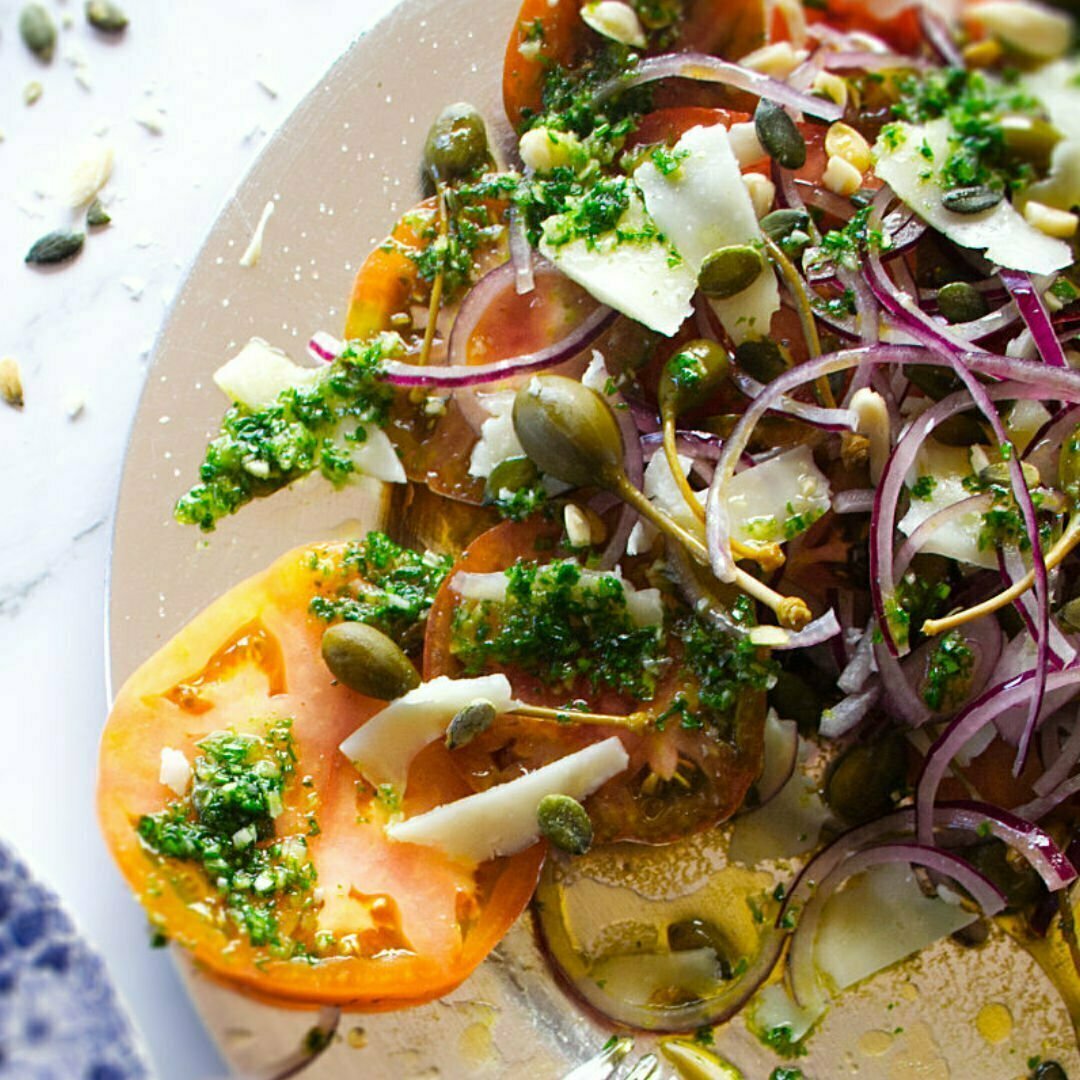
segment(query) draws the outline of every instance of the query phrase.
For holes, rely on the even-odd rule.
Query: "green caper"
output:
[[[716,955],[720,965],[722,978],[726,980],[731,978],[731,967],[726,955],[730,946],[717,926],[712,921],[696,918],[688,918],[669,925],[667,929],[668,948],[673,952],[689,951],[704,948],[711,949]]]
[[[420,685],[420,678],[413,664],[395,642],[372,626],[355,622],[344,622],[330,627],[323,634],[321,646],[322,657],[333,676],[342,684],[366,696],[382,700],[393,700]]]
[[[489,504],[501,497],[501,493],[505,491],[513,492],[523,488],[535,485],[539,479],[539,473],[534,463],[527,456],[518,456],[505,459],[494,466],[485,483],[484,494],[484,502]]]
[[[852,747],[835,762],[828,775],[824,793],[826,802],[834,812],[852,824],[863,823],[890,811],[894,804],[893,797],[906,783],[908,765],[905,740],[900,735],[892,735],[877,743],[858,744]]]
[[[542,472],[575,486],[598,486],[608,488],[618,485],[623,475],[624,444],[618,424],[610,408],[599,394],[575,380],[564,376],[544,374],[531,377],[516,394],[512,414],[514,429],[525,452]]]
[[[1049,167],[1054,148],[1062,138],[1060,131],[1050,123],[1040,118],[1021,115],[1005,115],[998,120],[1007,153],[1012,157],[1031,164],[1041,170]]]
[[[987,314],[989,307],[984,296],[970,283],[958,281],[943,286],[939,291],[937,299],[940,312],[950,324],[958,324],[971,322]]]
[[[805,231],[809,228],[810,220],[808,212],[804,210],[784,208],[773,211],[763,217],[759,223],[762,230],[765,234],[778,243],[782,241],[795,231]]]
[[[942,205],[951,212],[963,215],[974,215],[988,210],[998,205],[1003,199],[1003,192],[981,185],[973,185],[951,189],[942,195]]]
[[[737,347],[734,356],[736,364],[743,372],[762,383],[768,383],[790,368],[779,345],[768,339],[761,339],[744,342]]]
[[[541,799],[537,809],[537,821],[541,835],[558,849],[574,855],[583,855],[591,848],[593,836],[593,830],[590,818],[581,803],[569,796],[561,794],[548,794]]]
[[[755,132],[762,146],[773,160],[785,169],[799,169],[805,164],[807,156],[806,142],[794,121],[783,107],[762,97],[754,113]]]
[[[730,362],[727,352],[716,342],[705,339],[697,339],[688,343],[670,357],[664,365],[658,385],[658,401],[662,416],[676,416],[688,410],[703,405],[716,391],[729,374]]]
[[[489,164],[491,159],[486,128],[482,117],[474,107],[466,103],[455,103],[444,108],[430,128],[425,145],[423,158],[424,170],[435,182],[447,182],[474,174]]]
[[[467,744],[490,728],[497,715],[494,705],[487,699],[476,699],[466,705],[455,714],[447,728],[445,743],[448,749],[452,750]]]
[[[800,732],[807,733],[817,730],[826,701],[817,690],[797,674],[782,669],[777,673],[776,681],[768,693],[768,703],[783,717],[796,721]]]
[[[1058,487],[1075,503],[1080,500],[1080,426],[1063,442],[1059,455],[1058,466]]]
[[[1041,1063],[1037,1066],[1032,1074],[1032,1080],[1068,1080],[1067,1074],[1064,1068],[1057,1062],[1052,1060]]]
[[[761,274],[766,264],[759,250],[749,245],[731,245],[716,250],[707,257],[701,267],[698,277],[698,287],[706,296],[716,299],[728,299],[748,288]]]
[[[949,368],[933,365],[913,365],[904,372],[910,381],[932,399],[937,401],[962,388],[962,384],[958,377]]]

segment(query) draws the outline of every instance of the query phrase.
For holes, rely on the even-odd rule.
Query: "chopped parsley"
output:
[[[970,689],[974,663],[973,653],[961,631],[957,629],[948,632],[939,639],[930,655],[922,690],[923,701],[935,712],[951,712],[960,706],[967,696]]]
[[[924,474],[919,476],[911,487],[910,490],[911,497],[916,500],[927,501],[931,500],[934,491],[937,485],[936,477],[928,474]]]
[[[550,512],[548,493],[541,485],[525,485],[514,490],[504,489],[491,500],[491,504],[502,518],[520,522],[539,511]]]
[[[761,1036],[761,1040],[781,1057],[790,1058],[805,1056],[808,1052],[802,1040],[792,1038],[792,1027],[788,1024],[779,1024],[765,1031]]]
[[[947,67],[906,77],[899,82],[900,99],[892,108],[897,119],[918,124],[944,117],[952,127],[949,143],[949,155],[939,168],[939,180],[946,189],[984,184],[995,190],[1018,190],[1035,178],[1031,164],[1008,153],[1001,121],[1004,115],[1040,116],[1042,109],[1038,100],[1018,87],[1009,78],[997,79],[981,71]],[[894,136],[886,135],[887,144],[892,149]]]
[[[626,595],[621,579],[610,573],[583,578],[581,564],[567,558],[544,564],[520,560],[507,571],[506,603],[487,601],[461,603],[455,613],[451,648],[467,675],[476,675],[487,670],[513,668],[532,674],[548,684],[569,687],[581,678],[595,688],[610,688],[644,700],[652,699],[658,676],[665,663],[661,650],[662,627],[636,625],[627,610]]]
[[[291,921],[310,904],[317,873],[308,855],[304,836],[275,837],[275,820],[282,812],[285,785],[294,772],[295,758],[290,719],[267,722],[264,736],[225,730],[212,733],[198,743],[202,754],[194,761],[191,792],[161,811],[141,817],[136,829],[147,850],[165,859],[196,864],[204,872],[209,890],[218,895],[224,920],[256,947],[268,947],[275,956],[290,957],[306,953],[303,946],[282,929],[282,916],[287,908]]]
[[[182,524],[193,524],[210,532],[221,518],[231,515],[252,500],[272,494],[305,475],[317,470],[338,487],[356,471],[349,449],[367,438],[367,425],[384,426],[395,392],[380,378],[382,360],[399,352],[402,340],[395,334],[383,334],[362,345],[353,342],[326,370],[314,385],[283,390],[274,403],[255,411],[237,403],[225,413],[219,436],[209,444],[200,472],[200,481],[177,501],[173,515]]]
[[[866,206],[856,212],[844,227],[828,231],[822,238],[819,256],[816,261],[820,264],[829,261],[852,271],[859,270],[863,255],[869,251],[888,251],[892,244],[891,237],[879,229],[872,229],[867,226],[872,207]]]
[[[884,614],[894,640],[902,647],[909,643],[912,626],[920,627],[925,620],[938,615],[951,593],[951,587],[946,581],[927,579],[909,571],[898,583],[895,594],[884,601]]]
[[[350,542],[339,557],[325,558],[316,552],[311,555],[310,568],[320,575],[319,591],[308,604],[311,613],[327,622],[350,621],[372,625],[405,647],[418,642],[435,594],[451,568],[452,558],[430,552],[422,554],[397,544],[381,532],[370,532],[363,541]]]
[[[681,167],[682,161],[689,156],[689,150],[676,150],[662,146],[653,149],[649,157],[660,173],[665,177],[676,173]]]
[[[772,1070],[769,1076],[769,1080],[804,1080],[804,1075],[801,1070],[795,1067],[783,1066],[778,1066]]]

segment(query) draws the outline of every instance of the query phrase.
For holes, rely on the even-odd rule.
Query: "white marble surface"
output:
[[[186,1001],[166,953],[148,950],[144,921],[107,856],[96,827],[93,803],[97,737],[106,711],[103,622],[112,508],[128,431],[148,367],[154,337],[177,287],[224,200],[291,109],[348,43],[393,4],[393,0],[183,0],[125,0],[133,24],[120,42],[106,41],[87,27],[77,0],[44,0],[59,22],[68,21],[52,64],[42,65],[26,52],[17,36],[19,2],[0,0],[0,355],[18,359],[27,402],[20,413],[0,403],[0,460],[4,474],[0,537],[0,834],[15,844],[62,896],[91,939],[102,949],[148,1043],[159,1076],[180,1079],[223,1075],[224,1069]],[[84,143],[107,141],[115,150],[115,168],[104,195],[115,223],[90,237],[79,259],[54,271],[24,267],[22,255],[41,234],[77,219],[58,197]],[[32,79],[42,83],[43,97],[30,108],[23,103],[23,89]],[[134,117],[159,109],[161,133],[152,133]]]

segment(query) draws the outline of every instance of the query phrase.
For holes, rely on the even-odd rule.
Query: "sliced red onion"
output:
[[[975,901],[986,915],[995,915],[1005,908],[1007,901],[1003,893],[989,880],[962,858],[937,848],[916,843],[895,842],[863,849],[852,854],[819,879],[817,887],[797,914],[797,925],[793,934],[788,955],[788,968],[792,993],[796,1001],[806,1008],[822,1003],[822,994],[814,961],[814,950],[819,920],[828,899],[844,881],[875,866],[897,863],[920,865],[957,882]],[[787,903],[782,918],[792,910]]]
[[[920,26],[928,44],[944,65],[951,67],[964,67],[963,59],[953,39],[948,22],[938,13],[930,9],[929,4],[921,3],[917,6]]]
[[[324,331],[316,331],[308,342],[307,348],[310,355],[315,359],[329,363],[335,361],[345,347],[343,342]]]
[[[1065,740],[1056,750],[1054,757],[1042,775],[1034,781],[1032,788],[1038,796],[1046,796],[1060,786],[1067,778],[1074,765],[1080,760],[1080,714],[1079,712],[1071,730]]]
[[[839,120],[843,115],[843,108],[831,100],[800,91],[784,83],[749,68],[702,53],[687,52],[658,55],[642,61],[634,69],[603,84],[596,93],[595,99],[598,104],[616,94],[646,83],[667,78],[685,78],[706,82],[720,83],[827,121]]]
[[[834,611],[830,608],[825,614],[815,619],[798,631],[782,631],[786,636],[783,641],[777,640],[769,644],[772,649],[781,651],[809,647],[820,644],[833,638],[840,634],[842,629]],[[783,628],[769,626],[770,631]]]
[[[835,705],[823,710],[819,726],[819,733],[823,738],[836,739],[852,731],[863,721],[881,696],[881,684],[873,684],[870,688],[857,693],[850,694]]]
[[[1028,273],[1002,267],[999,274],[1027,327],[1031,333],[1036,347],[1044,362],[1050,365],[1063,368],[1068,366],[1062,346],[1058,340],[1048,311],[1042,297]]]
[[[928,60],[892,53],[882,53],[865,50],[841,52],[824,52],[823,66],[829,70],[861,70],[869,73],[887,70],[924,70],[932,66]]]
[[[957,752],[975,735],[1007,709],[1027,702],[1038,679],[1035,673],[1028,671],[1007,683],[993,686],[963,710],[947,727],[931,748],[923,764],[916,791],[919,842],[928,843],[932,841],[933,823],[932,813],[937,791]],[[1080,684],[1080,666],[1059,671],[1043,672],[1043,682],[1047,693]]]
[[[793,183],[794,190],[799,193],[801,206],[792,209],[799,209],[808,205],[813,206],[842,221],[848,221],[856,211],[855,205],[848,199],[842,197],[810,181],[794,178]]]
[[[1051,791],[1015,809],[1015,814],[1029,821],[1039,821],[1062,803],[1080,792],[1080,774],[1064,781]]]
[[[384,369],[384,377],[387,382],[402,387],[424,386],[446,388],[481,385],[553,367],[574,357],[594,342],[615,319],[618,312],[601,305],[560,341],[535,352],[483,365],[456,365],[437,367],[411,364],[393,360],[387,362]]]
[[[835,493],[832,500],[832,508],[836,514],[868,513],[872,510],[874,499],[874,489],[850,489]]]
[[[846,694],[854,694],[861,691],[875,670],[873,650],[875,631],[875,622],[871,620],[859,638],[851,657],[837,679],[837,687]]]
[[[854,431],[858,425],[858,418],[852,410],[822,407],[795,400],[787,397],[782,397],[775,402],[771,411],[791,416],[822,430],[833,432]],[[760,396],[765,389],[764,384],[741,372],[733,369],[731,375],[732,380],[742,393],[752,399]]]
[[[885,698],[883,706],[889,714],[902,720],[911,727],[919,727],[931,718],[931,712],[910,680],[904,668],[883,642],[874,642],[874,657],[885,691]]]
[[[516,292],[520,295],[529,294],[535,287],[533,259],[533,253],[528,241],[524,219],[517,207],[513,206],[510,211],[508,227],[510,258],[514,268]]]
[[[615,391],[607,396],[620,430],[624,445],[624,471],[631,484],[640,491],[644,477],[644,460],[640,435],[630,409],[619,407],[626,404],[621,392]],[[629,537],[638,516],[631,506],[624,503],[619,513],[613,532],[600,556],[598,565],[601,570],[608,570],[615,566],[625,553]],[[604,368],[610,381],[611,374],[604,359]]]
[[[715,461],[719,458],[721,450],[721,441],[719,436],[713,433],[689,429],[677,429],[675,435],[676,447],[679,454],[696,460],[700,459]],[[662,450],[663,442],[662,432],[649,432],[640,436],[640,441],[645,463],[650,462],[655,455]]]

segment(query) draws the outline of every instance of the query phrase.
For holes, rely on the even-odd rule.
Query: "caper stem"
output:
[[[687,504],[701,523],[705,521],[705,509],[697,497],[679,463],[675,435],[675,416],[668,411],[662,411],[663,448],[670,469]],[[731,545],[736,557],[749,559],[757,562],[767,572],[772,572],[784,564],[785,557],[780,545],[774,542],[750,546],[732,538]]]
[[[1033,568],[1008,588],[981,603],[939,619],[926,619],[921,628],[923,633],[930,636],[949,631],[975,619],[995,612],[1011,604],[1034,585],[1035,573]],[[1063,534],[1044,556],[1044,563],[1047,571],[1057,567],[1080,542],[1080,514],[1073,514]]]
[[[621,472],[608,480],[610,489],[628,503],[667,536],[680,543],[697,562],[706,568],[710,567],[709,554],[704,542],[655,506],[631,484],[625,474]],[[803,628],[813,616],[804,600],[798,597],[785,597],[736,565],[734,581],[737,587],[775,612],[782,627],[796,631]]]
[[[541,720],[556,722],[565,725],[587,725],[619,727],[634,731],[644,730],[649,721],[648,714],[637,712],[624,715],[616,714],[584,712],[571,709],[559,709],[522,703],[513,707],[512,713]]]
[[[423,342],[417,363],[424,366],[428,362],[441,306],[444,272],[441,267],[432,283],[429,301],[428,316]],[[438,182],[436,190],[439,238],[445,242],[449,231],[449,216],[446,199],[446,188],[442,182]]]
[[[662,430],[663,448],[669,468],[688,506],[699,521],[705,522],[705,510],[690,485],[688,476],[684,473],[678,458],[676,439],[675,414],[670,408],[662,411]]]
[[[793,296],[808,349],[810,360],[822,355],[822,348],[812,307],[803,279],[791,261],[776,241],[763,233],[766,247],[770,257],[780,270]],[[836,403],[827,377],[821,376],[815,381],[815,388],[821,403],[828,408],[836,408]]]

